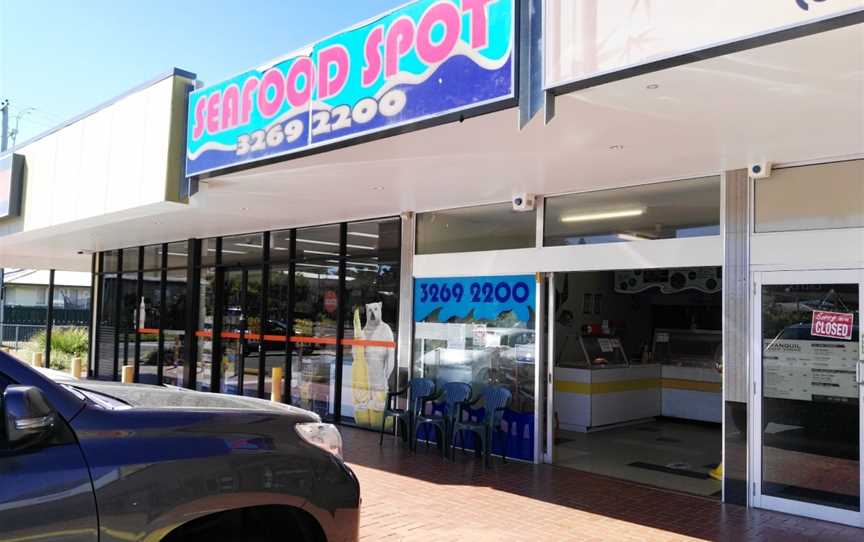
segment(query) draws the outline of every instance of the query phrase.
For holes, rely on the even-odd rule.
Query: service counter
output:
[[[722,375],[712,368],[663,365],[661,376],[662,398],[662,407],[661,412],[663,416],[693,420],[721,423],[722,403]]]
[[[560,429],[583,432],[602,426],[624,423],[659,416],[661,412],[661,365],[640,365],[589,369],[579,368],[556,367],[554,375],[554,401]]]

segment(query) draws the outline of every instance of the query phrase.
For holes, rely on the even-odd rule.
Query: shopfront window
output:
[[[97,378],[104,380],[112,380],[116,378],[115,369],[115,351],[117,336],[117,301],[119,281],[117,275],[113,273],[107,273],[100,276],[99,299],[98,307],[97,346],[97,359],[96,370]]]
[[[263,234],[262,233],[251,234],[227,237],[222,238],[221,263],[225,265],[234,264],[236,265],[260,262],[263,257]]]
[[[199,297],[197,301],[197,321],[198,331],[196,332],[197,346],[196,370],[195,387],[201,391],[210,391],[213,374],[214,348],[214,324],[216,304],[215,305],[216,273],[214,267],[200,269]]]
[[[534,434],[535,320],[536,311],[535,276],[519,276],[419,279],[415,281],[414,304],[415,335],[414,346],[414,376],[433,379],[439,388],[449,382],[463,382],[471,385],[473,397],[479,397],[488,386],[503,387],[510,391],[512,399],[504,418],[508,425],[517,428],[506,440],[497,442],[497,446],[509,445],[508,455],[533,460],[533,440],[528,436]],[[475,417],[481,417],[483,406],[481,402],[470,414]]]
[[[536,212],[518,212],[513,210],[510,202],[503,204],[498,204],[424,213],[417,215],[416,253],[421,255],[430,254],[528,248],[535,247],[536,229]]]
[[[202,390],[269,398],[274,390],[274,368],[282,367],[282,400],[313,410],[330,420],[341,416],[353,423],[355,398],[373,388],[383,394],[397,376],[407,382],[407,369],[395,371],[395,352],[399,305],[401,219],[387,219],[245,234],[202,240],[178,241],[102,254],[114,268],[128,269],[119,285],[117,272],[100,273],[99,328],[99,372],[113,379],[114,365],[138,363],[137,381],[147,383],[163,383]],[[362,358],[363,371],[352,372],[355,356]],[[373,408],[379,417],[383,408],[376,403]],[[368,412],[369,398],[360,398]],[[195,329],[194,337],[187,337],[187,329]],[[363,424],[372,427],[369,414]],[[130,257],[125,264],[118,253]],[[337,390],[337,374],[343,379]]]
[[[628,188],[552,197],[546,199],[545,209],[544,246],[564,246],[708,236],[719,235],[720,213],[720,177],[707,177],[696,179],[661,183]]]
[[[161,270],[143,272],[142,294],[139,304],[139,314],[138,331],[140,343],[139,366],[139,382],[149,384],[158,384],[158,371],[162,299],[162,291]]]
[[[185,346],[185,331],[187,316],[186,312],[187,294],[187,269],[170,269],[166,271],[164,320],[162,325],[163,341],[161,357],[163,368],[163,383],[184,387],[186,382],[185,369],[186,361]]]
[[[755,196],[755,229],[756,233],[864,227],[864,160],[858,160],[774,170],[769,178],[756,180],[754,184]]]
[[[399,219],[383,221],[349,224],[348,237],[343,318],[344,324],[342,417],[344,421],[372,429],[380,429],[387,391],[407,382],[407,369],[401,377],[396,362],[396,345],[398,325],[398,291],[400,282],[399,249]]]
[[[325,418],[330,418],[334,415],[336,358],[337,348],[337,323],[339,307],[339,274],[338,265],[319,261],[296,262],[294,281],[295,285],[294,328],[297,334],[291,339],[295,346],[295,354],[292,364],[291,387],[291,404],[313,411]]]

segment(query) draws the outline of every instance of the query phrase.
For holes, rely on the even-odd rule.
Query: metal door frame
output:
[[[763,285],[801,284],[859,284],[859,312],[864,292],[864,269],[848,268],[824,270],[793,270],[783,269],[754,271],[752,278],[753,289],[751,350],[752,368],[752,412],[749,441],[752,442],[749,473],[752,491],[750,497],[752,506],[792,514],[856,526],[864,528],[864,460],[864,386],[859,385],[859,491],[860,507],[858,512],[776,497],[762,494],[761,466],[762,462],[762,300],[761,292]],[[859,324],[859,353],[858,372],[862,371],[864,363],[864,331]],[[859,373],[858,377],[859,383],[864,374]]]

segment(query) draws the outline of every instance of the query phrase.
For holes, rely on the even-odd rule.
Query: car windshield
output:
[[[132,407],[128,403],[117,398],[106,394],[64,383],[63,382],[62,386],[72,392],[79,396],[83,396],[90,400],[101,407],[114,410],[121,409],[127,409]]]

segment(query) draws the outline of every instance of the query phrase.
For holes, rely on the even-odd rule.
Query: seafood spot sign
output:
[[[324,145],[514,98],[515,94],[513,57],[515,28],[515,0],[419,0],[370,22],[321,41],[304,52],[266,67],[251,70],[225,81],[193,92],[190,96],[187,132],[186,172],[189,176]]]

